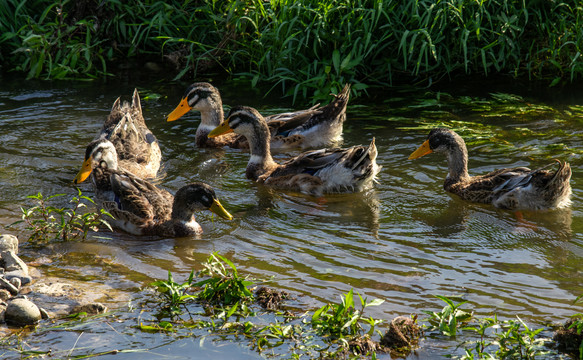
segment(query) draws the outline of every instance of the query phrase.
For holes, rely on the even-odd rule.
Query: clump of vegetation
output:
[[[188,294],[187,291],[191,288],[194,275],[194,271],[191,271],[190,275],[187,281],[181,284],[175,282],[170,271],[168,271],[168,280],[161,280],[151,283],[151,286],[154,286],[162,298],[164,306],[171,314],[179,314],[183,311],[179,308],[191,300],[196,299],[196,295]]]
[[[405,317],[407,316],[399,316],[392,320],[389,325],[389,328],[383,336],[380,342],[380,344],[397,352],[400,353],[406,354],[410,352],[416,347],[423,332],[421,326],[417,324],[417,316]]]
[[[240,277],[235,266],[231,261],[217,253],[213,253],[203,265],[204,269],[197,276],[209,276],[209,278],[192,284],[193,287],[200,287],[204,288],[196,295],[198,299],[212,304],[231,305],[241,301],[245,302],[253,300],[253,294],[249,289],[253,282],[245,278]]]
[[[373,335],[376,326],[383,321],[370,318],[364,318],[363,315],[365,308],[371,306],[378,306],[385,301],[381,299],[375,299],[368,303],[360,294],[358,294],[361,309],[357,311],[353,290],[351,289],[348,293],[341,297],[341,303],[329,303],[314,312],[311,319],[312,326],[319,333],[323,335],[331,336],[336,339],[348,336],[356,336],[361,334],[363,330],[363,324],[369,325],[368,335]]]
[[[84,240],[90,231],[97,231],[100,225],[112,230],[106,219],[112,217],[109,213],[102,209],[98,212],[85,211],[81,211],[88,206],[83,200],[92,205],[95,205],[94,201],[89,197],[82,195],[82,191],[78,189],[78,195],[73,197],[70,201],[73,207],[67,208],[56,207],[48,204],[54,199],[58,197],[64,196],[64,194],[58,194],[45,197],[40,193],[26,197],[33,200],[38,204],[30,208],[21,208],[22,214],[22,220],[16,222],[10,225],[11,226],[22,223],[26,224],[25,229],[32,232],[28,240],[32,243],[42,243],[56,239],[64,241],[79,239]]]
[[[546,80],[550,85],[580,79],[583,72],[583,34],[580,30],[583,8],[567,1],[537,1],[510,2],[504,0],[482,1],[463,0],[391,2],[372,0],[334,0],[214,1],[144,0],[132,2],[57,1],[43,0],[32,1],[6,0],[0,10],[0,59],[7,69],[25,72],[29,78],[95,78],[109,75],[108,64],[130,58],[165,57],[176,69],[176,78],[196,78],[202,73],[216,71],[251,80],[253,86],[262,83],[279,88],[288,95],[321,99],[340,89],[349,81],[355,94],[371,86],[390,84],[406,76],[426,83],[459,74],[478,75],[504,74]]]
[[[579,359],[583,359],[583,313],[576,313],[563,325],[556,331],[553,340],[557,342],[558,348],[561,351],[570,354]],[[578,303],[582,301],[583,295],[581,295],[575,299],[574,303]]]

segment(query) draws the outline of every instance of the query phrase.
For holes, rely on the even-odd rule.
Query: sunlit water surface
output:
[[[574,299],[583,293],[583,229],[580,149],[583,125],[577,114],[563,112],[570,105],[583,104],[583,96],[573,96],[555,107],[562,120],[550,115],[507,116],[472,112],[470,107],[445,106],[437,93],[393,91],[377,95],[374,102],[358,99],[349,104],[343,145],[366,144],[375,136],[382,168],[373,190],[362,193],[316,198],[271,190],[243,178],[248,153],[230,149],[195,149],[194,136],[200,114],[190,113],[174,123],[165,123],[165,117],[177,103],[186,85],[137,84],[143,92],[163,94],[159,100],[141,100],[146,122],[160,141],[167,175],[161,185],[173,192],[190,181],[204,181],[214,186],[223,205],[233,214],[235,220],[228,222],[201,212],[197,217],[205,232],[201,238],[147,239],[103,231],[82,242],[53,243],[40,247],[22,246],[21,257],[37,264],[38,276],[65,282],[69,281],[89,284],[95,299],[114,309],[151,295],[145,288],[154,280],[166,278],[169,271],[182,280],[215,250],[233,261],[241,273],[269,280],[268,285],[292,292],[305,307],[312,309],[327,301],[339,301],[339,296],[353,288],[365,297],[386,299],[383,305],[367,309],[368,315],[385,319],[442,308],[443,304],[433,295],[462,295],[477,315],[513,318],[517,315],[531,323],[561,322],[582,308],[572,305]],[[82,162],[86,144],[95,137],[117,96],[129,101],[134,84],[38,83],[15,80],[0,83],[0,223],[7,226],[20,218],[20,207],[33,204],[25,196],[41,192],[45,195],[67,193],[57,205],[63,206],[76,191],[72,181]],[[572,163],[573,206],[568,209],[538,213],[524,212],[522,221],[513,212],[467,203],[445,193],[441,186],[446,173],[446,159],[434,154],[411,162],[406,157],[425,140],[428,130],[420,125],[434,126],[444,120],[464,121],[468,129],[486,127],[483,141],[469,142],[470,173],[477,174],[508,166],[544,166],[555,156]],[[82,337],[71,331],[44,337],[46,347],[65,349],[75,346],[94,346],[95,341],[112,342],[111,348],[119,348],[154,349],[141,354],[119,354],[116,358],[157,358],[162,354],[171,358],[190,358],[192,350],[218,358],[252,358],[260,356],[243,345],[224,343],[201,345],[197,339],[175,339],[163,334],[125,333],[121,336],[113,326],[104,326]],[[243,103],[257,107],[266,114],[293,107],[288,102],[263,99],[260,93],[249,92],[246,87],[220,86],[225,104]],[[429,339],[414,358],[439,357],[454,351]],[[540,99],[530,99],[525,107],[545,103]],[[86,183],[80,188],[91,197],[93,189]],[[22,244],[27,236],[14,230],[4,230],[18,235]],[[487,92],[476,97],[492,101]],[[481,139],[477,134],[466,132],[473,140]],[[421,103],[420,94],[433,101]],[[285,159],[290,154],[278,154],[276,159]]]

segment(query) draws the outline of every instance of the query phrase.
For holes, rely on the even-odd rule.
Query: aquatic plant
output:
[[[97,231],[99,226],[104,226],[112,230],[106,219],[112,217],[109,213],[102,209],[97,212],[88,211],[82,212],[81,210],[87,207],[85,201],[92,205],[96,205],[91,198],[83,195],[80,189],[78,189],[78,196],[73,196],[70,202],[73,206],[69,208],[62,208],[49,205],[52,199],[66,195],[64,194],[58,194],[45,197],[39,192],[39,194],[27,196],[27,198],[32,199],[38,204],[30,208],[21,208],[22,214],[22,220],[16,222],[10,225],[11,226],[22,223],[26,224],[25,230],[33,231],[27,240],[32,243],[42,243],[54,239],[59,239],[63,241],[78,239],[84,240],[90,231]]]
[[[369,336],[374,333],[375,327],[383,321],[371,318],[363,318],[363,314],[366,307],[373,306],[378,306],[385,301],[381,299],[375,299],[369,302],[358,293],[361,309],[357,310],[355,305],[353,289],[341,296],[341,303],[330,303],[323,306],[314,312],[311,318],[311,325],[320,334],[332,336],[334,338],[342,338],[348,335],[360,335],[363,329],[362,323],[368,324],[369,328],[367,333]]]
[[[159,280],[152,283],[149,285],[156,287],[157,292],[159,293],[163,300],[163,307],[169,310],[170,314],[177,314],[181,313],[180,306],[185,304],[188,301],[196,299],[196,296],[188,294],[187,291],[191,288],[194,275],[194,271],[191,272],[186,282],[180,284],[175,282],[170,271],[168,271],[168,280]]]
[[[437,298],[445,302],[446,304],[440,312],[428,311],[422,311],[431,317],[427,319],[434,329],[438,329],[441,333],[447,336],[456,336],[458,330],[464,322],[466,322],[472,317],[472,313],[469,313],[460,309],[461,306],[467,303],[467,301],[458,302],[457,304],[451,299],[445,296],[437,295],[433,295]]]
[[[240,302],[244,302],[253,300],[253,295],[249,288],[254,283],[246,278],[240,277],[234,264],[226,258],[215,252],[210,255],[206,262],[202,264],[204,269],[197,274],[198,277],[203,276],[209,276],[209,278],[192,284],[193,287],[202,287],[203,289],[197,294],[197,298],[213,304],[230,305]]]

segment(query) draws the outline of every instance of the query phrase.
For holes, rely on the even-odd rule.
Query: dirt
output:
[[[578,358],[579,356],[579,349],[583,341],[583,332],[578,334],[577,331],[577,327],[569,328],[575,320],[570,318],[566,323],[557,330],[554,335],[553,340],[557,343],[557,347],[559,351],[572,355]]]
[[[416,319],[414,318],[403,316],[399,316],[392,320],[387,331],[380,341],[380,344],[390,349],[404,351],[410,351],[415,347],[416,347],[422,334],[422,328],[416,323]]]
[[[277,310],[283,300],[289,298],[289,294],[284,291],[279,291],[271,288],[265,287],[261,287],[257,289],[255,294],[257,303],[264,308],[270,310]]]

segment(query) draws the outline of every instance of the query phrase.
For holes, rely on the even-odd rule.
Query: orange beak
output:
[[[213,138],[224,134],[230,133],[234,131],[229,125],[229,119],[224,120],[219,126],[212,130],[208,135],[209,138]]]
[[[169,114],[167,118],[167,122],[175,121],[192,109],[193,108],[189,106],[187,97],[183,97],[178,106]]]
[[[421,146],[410,155],[408,159],[410,160],[419,158],[428,154],[432,153],[434,151],[430,148],[429,141],[430,140],[426,140]]]
[[[74,183],[77,184],[82,182],[86,180],[91,173],[92,171],[92,157],[89,157],[88,159],[83,162],[81,170],[79,171],[74,180]]]

